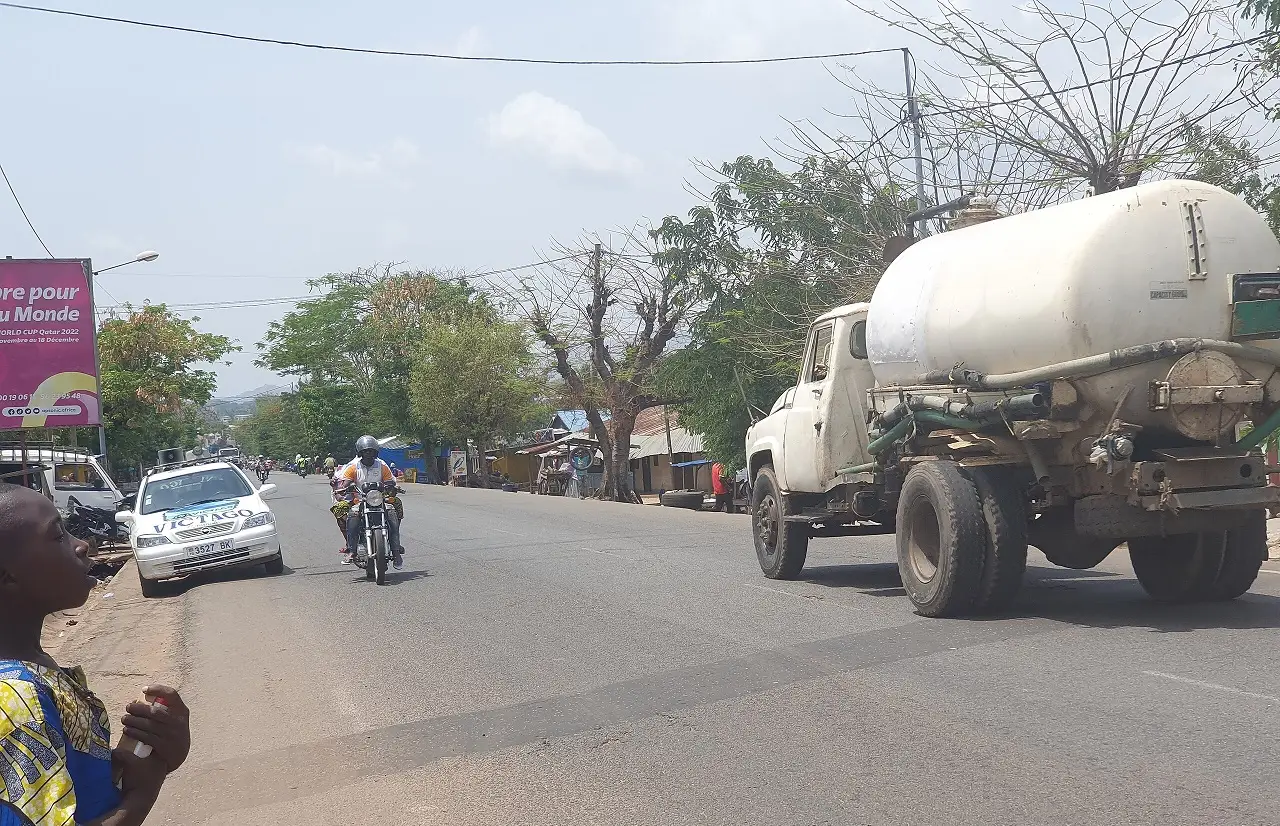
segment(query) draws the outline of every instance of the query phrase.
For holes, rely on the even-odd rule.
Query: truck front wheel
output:
[[[896,539],[899,569],[905,590],[919,613],[930,618],[962,615],[973,611],[981,594],[988,537],[982,503],[975,485],[954,462],[937,460],[919,463],[906,475],[898,502]]]
[[[794,513],[791,500],[782,493],[773,468],[767,465],[758,471],[752,493],[751,506],[753,534],[758,561],[765,576],[772,579],[792,580],[798,577],[805,563],[809,536],[806,524],[786,521],[785,517]]]
[[[1170,535],[1166,537],[1143,537],[1130,539],[1128,543],[1132,566],[1140,584],[1152,599],[1164,602],[1192,602],[1211,598],[1223,567],[1225,536],[1219,532],[1202,532]]]

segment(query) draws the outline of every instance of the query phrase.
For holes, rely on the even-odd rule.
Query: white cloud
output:
[[[471,26],[458,37],[453,46],[453,53],[465,56],[473,56],[478,55],[487,42],[481,29],[477,26]]]
[[[384,149],[361,153],[343,150],[321,143],[297,147],[294,154],[303,162],[326,171],[337,177],[374,177],[389,171],[417,165],[423,160],[417,145],[405,138],[397,138]]]
[[[672,0],[658,0],[654,8],[676,49],[690,57],[708,57],[716,59],[742,59],[772,56],[791,51],[843,51],[837,44],[864,36],[868,18],[843,0]],[[811,48],[814,42],[828,43],[831,49]]]
[[[518,147],[544,159],[556,168],[583,171],[595,174],[628,176],[638,174],[642,166],[639,159],[621,149],[599,128],[587,122],[579,110],[538,92],[526,92],[509,101],[499,112],[490,116],[488,126],[490,139],[497,145]]]

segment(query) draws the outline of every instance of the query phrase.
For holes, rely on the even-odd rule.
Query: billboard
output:
[[[26,428],[92,426],[101,424],[91,269],[89,260],[28,260],[0,259],[0,430]]]

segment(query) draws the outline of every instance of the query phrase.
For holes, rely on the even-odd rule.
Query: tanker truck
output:
[[[810,539],[895,533],[898,566],[906,593],[919,614],[935,617],[992,613],[1009,607],[1021,586],[1030,544],[1055,565],[1091,569],[1125,543],[1138,581],[1152,598],[1170,603],[1233,599],[1249,590],[1267,556],[1265,519],[1280,502],[1280,488],[1269,487],[1261,445],[1280,428],[1280,244],[1261,217],[1238,197],[1211,185],[1171,179],[927,236],[904,250],[884,273],[869,302],[836,307],[811,324],[798,380],[746,434],[754,544],[765,577],[794,580],[802,572]]]

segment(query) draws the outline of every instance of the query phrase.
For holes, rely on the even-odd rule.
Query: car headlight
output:
[[[379,490],[371,490],[365,493],[365,497],[366,502],[369,506],[376,507],[381,507],[384,503],[384,494]]]
[[[139,549],[167,544],[171,544],[171,540],[164,536],[143,536],[137,538],[136,542]]]
[[[270,510],[250,517],[241,528],[246,529],[258,527],[265,525],[274,523],[274,517]]]

